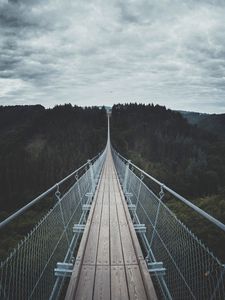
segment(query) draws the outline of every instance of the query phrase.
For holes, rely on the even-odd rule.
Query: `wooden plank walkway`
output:
[[[134,299],[139,300],[152,299],[157,299],[153,285],[136,235],[123,193],[120,186],[112,158],[110,147],[108,144],[107,151],[106,160],[104,164],[101,176],[94,199],[77,255],[76,261],[65,299],[100,300]]]

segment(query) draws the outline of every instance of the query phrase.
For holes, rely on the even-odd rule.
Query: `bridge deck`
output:
[[[145,263],[126,203],[116,173],[110,150],[108,146],[107,156],[91,209],[80,245],[74,268],[66,295],[66,299],[94,299],[98,300],[117,299],[157,299],[153,285]]]

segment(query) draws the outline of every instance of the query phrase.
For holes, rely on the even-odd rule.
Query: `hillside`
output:
[[[52,109],[46,109],[40,105],[30,106],[0,107],[0,180],[1,184],[0,205],[2,219],[29,201],[103,149],[106,143],[107,123],[105,108],[83,108],[69,105],[57,106]],[[112,142],[114,147],[139,166],[184,196],[190,199],[199,206],[223,222],[225,222],[225,190],[224,186],[225,178],[225,142],[208,132],[188,123],[180,113],[169,110],[162,106],[129,104],[123,105],[118,104],[113,106],[112,110],[111,125]],[[225,242],[214,228],[202,220],[186,207],[173,199],[166,199],[167,203],[182,221],[187,225],[211,247],[219,257],[225,259],[222,244],[225,248]],[[24,223],[15,225],[13,237],[6,232],[2,238],[9,247],[13,246],[23,235],[28,226],[32,227],[39,217],[36,210],[26,216]],[[46,207],[39,207],[40,212]]]
[[[220,220],[225,223],[225,190],[224,186],[225,178],[225,142],[219,139],[214,135],[202,129],[188,123],[186,119],[182,117],[180,113],[169,110],[162,106],[129,104],[123,105],[117,104],[112,109],[112,120],[111,124],[112,134],[112,142],[114,146],[121,154],[130,159],[136,164],[161,181],[195,203],[203,209],[207,211]],[[225,248],[225,241],[213,226],[205,222],[189,209],[178,201],[173,199],[167,199],[167,203],[182,221],[207,243],[214,251],[218,256],[225,260],[222,244]]]
[[[220,137],[225,138],[225,114],[204,114],[193,112],[180,111],[184,118],[188,120],[189,123],[198,126],[198,127],[208,131]]]
[[[40,105],[32,106],[18,106],[0,107],[0,180],[1,184],[0,203],[1,214],[4,216],[20,207],[72,171],[77,168],[89,158],[91,158],[104,148],[106,139],[106,114],[104,108],[100,109],[96,107],[88,108],[75,107],[69,105],[57,106],[52,109],[46,109]]]

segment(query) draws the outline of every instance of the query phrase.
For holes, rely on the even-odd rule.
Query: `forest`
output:
[[[113,105],[111,122],[112,134],[112,141],[114,148],[124,156],[130,159],[138,166],[206,211],[211,214],[225,224],[225,141],[223,135],[219,136],[214,134],[207,130],[191,124],[179,113],[158,105],[124,104]],[[206,222],[190,209],[177,200],[171,199],[166,203],[187,226],[211,248],[218,257],[225,261],[225,238],[223,233],[207,222]]]
[[[218,136],[219,137],[225,138],[225,114],[209,114],[192,112],[184,111],[179,111],[188,121],[190,124],[194,124],[198,127],[213,133],[213,134]]]
[[[1,188],[0,199],[1,220],[25,204],[95,155],[106,146],[107,122],[105,107],[80,107],[66,104],[47,109],[40,105],[28,106],[10,106],[0,107],[0,184]],[[158,105],[128,104],[117,104],[112,107],[111,126],[111,140],[114,148],[147,172],[195,203],[221,221],[225,223],[225,141],[223,137],[190,123],[179,113]],[[214,227],[206,223],[189,209],[177,201],[170,199],[166,203],[181,219],[188,226],[214,250],[215,254],[225,261],[224,252],[225,242]],[[6,243],[9,248],[15,243],[16,236],[10,237],[6,234],[2,239],[7,239]],[[26,225],[32,223],[34,216],[34,212],[27,219],[19,233],[21,238]],[[0,254],[4,255],[4,250]]]
[[[10,212],[20,207],[71,172],[91,158],[104,148],[106,140],[106,124],[105,110],[97,107],[85,108],[75,106],[69,105],[57,106],[52,109],[46,109],[40,105],[28,106],[0,107],[0,173],[1,191],[0,195],[1,211]]]

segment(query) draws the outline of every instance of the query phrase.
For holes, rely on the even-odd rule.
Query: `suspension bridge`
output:
[[[223,235],[225,231],[225,225],[156,179],[145,172],[115,151],[110,142],[110,125],[108,116],[108,136],[106,148],[102,152],[2,222],[0,228],[2,232],[18,218],[22,217],[29,209],[48,199],[54,198],[55,204],[34,227],[25,238],[21,240],[0,266],[0,299],[44,299],[141,299],[175,299],[179,300],[188,299],[225,299],[225,267],[201,241],[182,223],[166,205],[163,201],[168,194],[188,206],[221,230]]]

